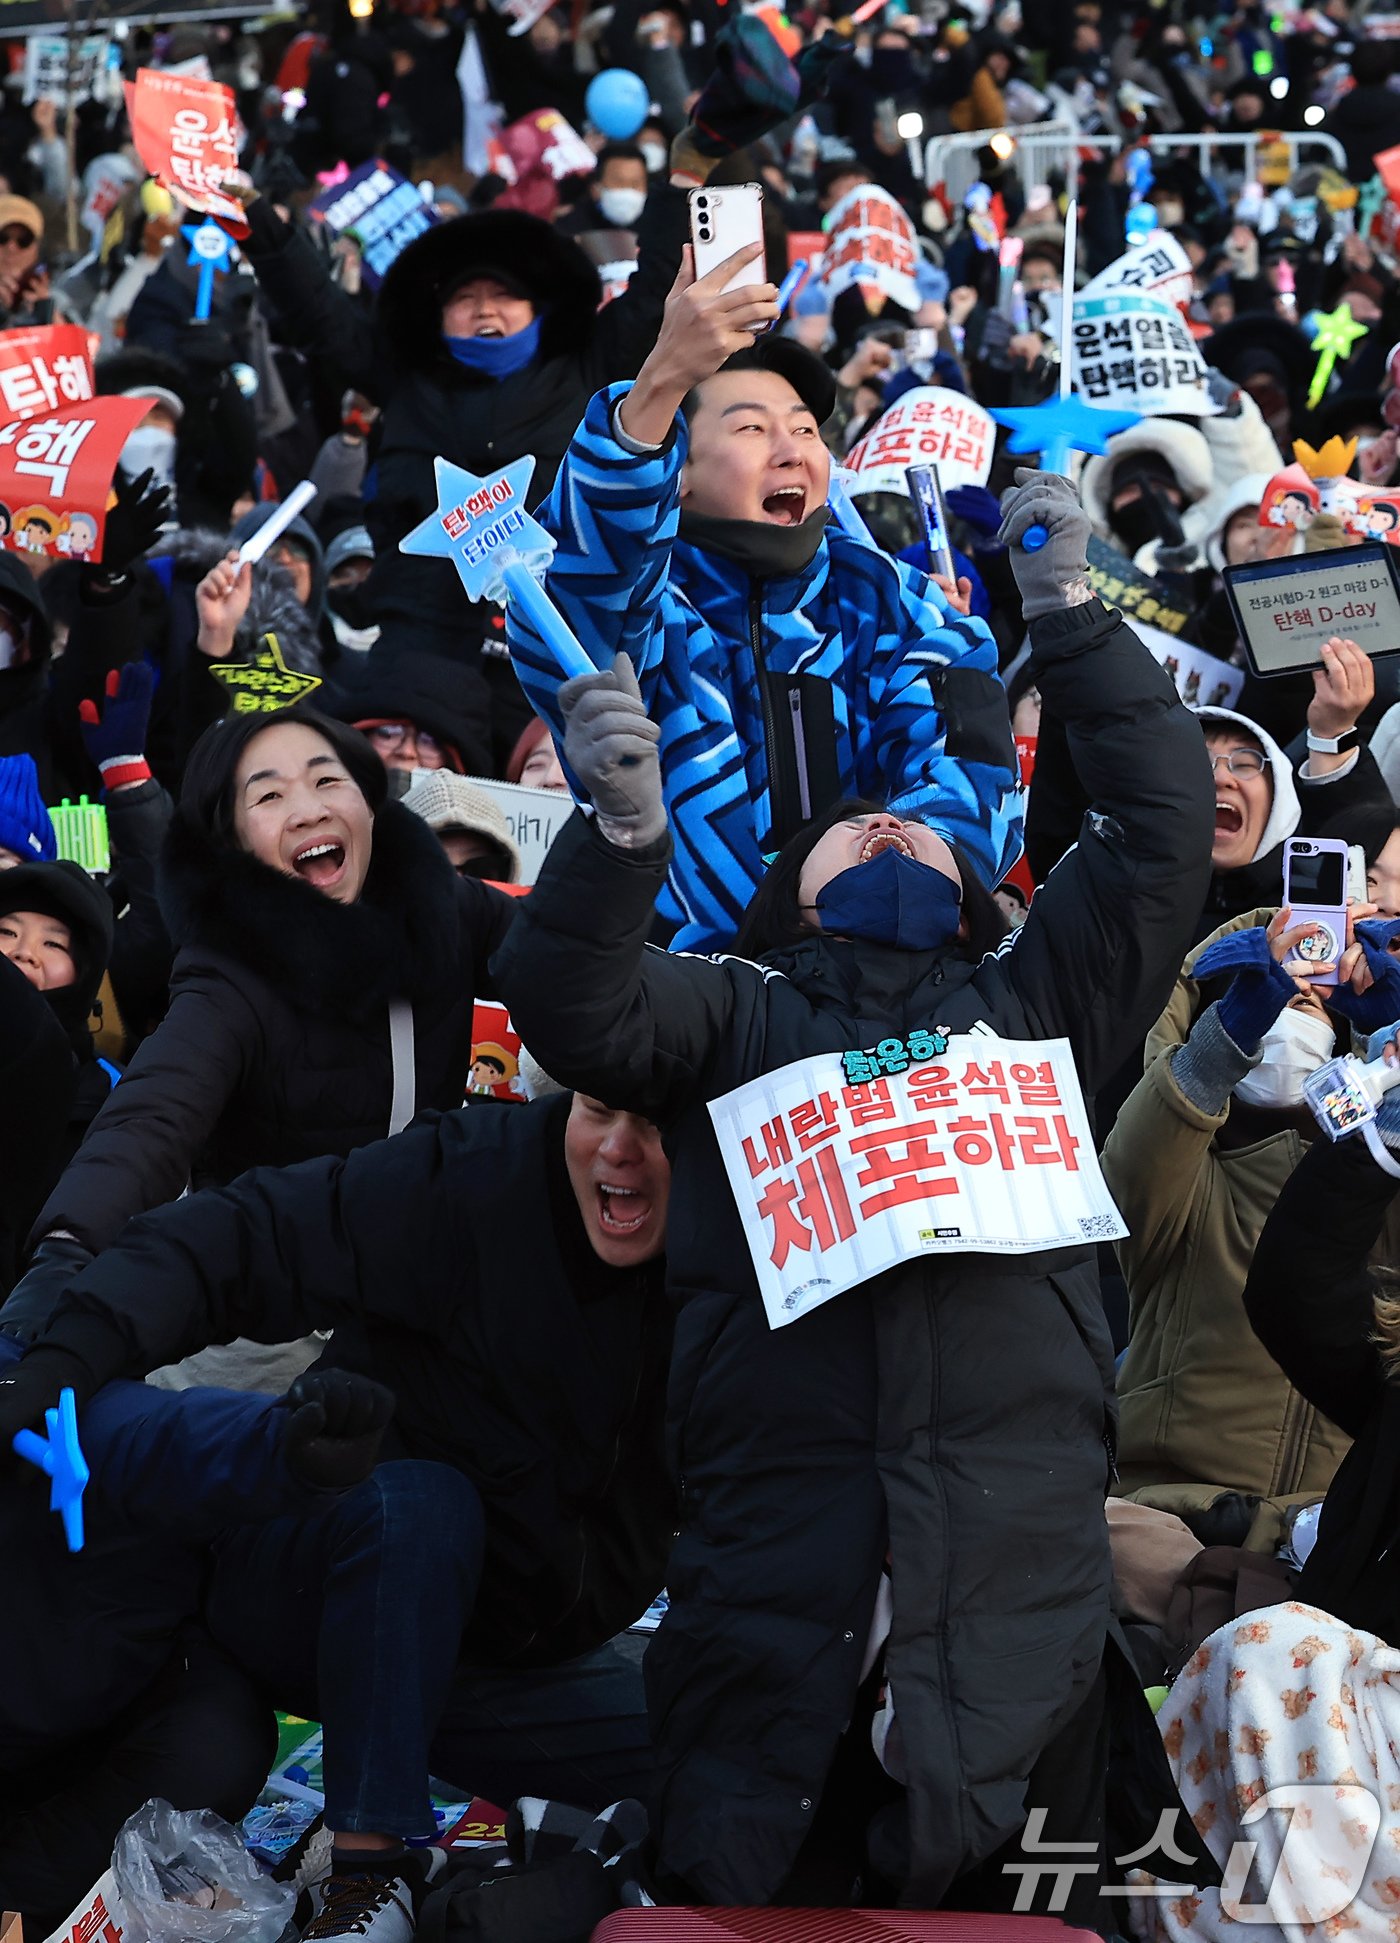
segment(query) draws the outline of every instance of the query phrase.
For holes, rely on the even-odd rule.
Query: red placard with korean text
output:
[[[194,210],[242,222],[242,205],[221,190],[223,182],[238,168],[239,125],[232,91],[227,86],[188,75],[142,68],[127,89],[127,104],[133,142],[144,166],[159,182]]]
[[[0,332],[0,420],[26,419],[91,399],[95,394],[87,331],[74,323],[11,329]]]
[[[104,396],[57,411],[0,425],[0,536],[6,549],[28,556],[35,565],[58,558],[99,562],[112,481],[123,444],[148,411],[149,400]]]
[[[977,1033],[953,1036],[931,1029],[846,1052],[818,1055],[763,1075],[710,1104],[709,1109],[770,1325],[779,1328],[901,1262],[946,1251],[1015,1254],[1121,1238],[1127,1231],[1104,1183],[1068,1040],[1012,1041]]]

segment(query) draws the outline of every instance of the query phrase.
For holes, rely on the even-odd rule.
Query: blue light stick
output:
[[[196,291],[194,321],[208,321],[211,315],[215,273],[229,270],[233,246],[229,237],[210,217],[199,225],[182,225],[182,232],[190,247],[189,261],[199,265],[199,278]]]
[[[798,259],[791,267],[779,287],[776,300],[779,315],[768,328],[775,329],[796,292],[808,268],[808,259]]]
[[[26,1428],[14,1434],[13,1447],[18,1456],[43,1470],[51,1479],[50,1508],[61,1516],[69,1552],[81,1551],[84,1544],[82,1497],[90,1475],[78,1438],[74,1390],[67,1386],[60,1391],[58,1407],[45,1409],[48,1438]]]

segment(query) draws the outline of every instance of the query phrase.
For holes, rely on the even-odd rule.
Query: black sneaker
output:
[[[302,1933],[303,1943],[324,1943],[325,1939],[360,1938],[376,1943],[410,1943],[415,1934],[417,1912],[430,1883],[446,1865],[446,1852],[438,1847],[409,1850],[397,1874],[334,1870],[310,1891],[317,1912]]]

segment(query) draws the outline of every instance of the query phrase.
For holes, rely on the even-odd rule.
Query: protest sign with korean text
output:
[[[1263,678],[1321,666],[1321,644],[1336,634],[1352,640],[1372,659],[1400,652],[1400,552],[1379,541],[1226,568],[1225,587],[1252,668]]]
[[[542,789],[473,775],[469,779],[473,787],[490,798],[502,811],[521,857],[519,884],[533,887],[551,845],[574,812],[573,799],[567,791]]]
[[[1073,309],[1074,371],[1076,389],[1088,404],[1135,410],[1147,415],[1184,414],[1198,417],[1217,414],[1218,408],[1207,392],[1207,367],[1181,313],[1167,302],[1130,292],[1075,297]]]
[[[1066,1040],[1015,1041],[932,1029],[851,1052],[817,1055],[763,1075],[710,1104],[709,1109],[771,1327],[780,1327],[892,1267],[930,1253],[967,1252],[1014,1254],[1120,1238],[1127,1232],[1104,1183],[1069,1044]]]
[[[0,425],[0,538],[7,549],[39,561],[65,557],[80,561],[99,562],[111,485],[122,447],[149,407],[148,399],[104,396],[54,412]]]
[[[1163,632],[1161,628],[1134,618],[1132,625],[1139,639],[1172,680],[1181,699],[1189,706],[1235,707],[1243,687],[1246,671],[1211,654],[1194,643]]]
[[[61,108],[69,101],[70,51],[72,47],[71,104],[76,107],[96,97],[106,99],[113,87],[111,59],[115,46],[105,34],[86,35],[74,46],[67,34],[32,34],[25,42],[23,102],[28,106],[41,98],[51,100]]]
[[[854,447],[846,461],[852,492],[892,491],[908,497],[910,487],[904,471],[909,465],[937,464],[943,492],[965,485],[985,485],[994,455],[996,428],[988,412],[966,395],[944,387],[928,386],[905,392]]]
[[[208,673],[229,691],[231,712],[242,714],[269,714],[304,700],[322,684],[322,678],[288,669],[275,634],[267,633],[261,639],[250,660],[244,664],[211,659]]]
[[[916,278],[919,250],[913,222],[895,198],[873,184],[864,183],[843,197],[826,218],[827,244],[821,260],[821,278],[830,302],[852,286],[859,286],[869,300],[889,299],[913,314],[921,303]]]
[[[124,1938],[131,1943],[136,1933],[112,1870],[108,1869],[60,1927],[51,1932],[45,1943],[123,1943]]]
[[[1194,277],[1189,257],[1181,243],[1163,231],[1152,240],[1129,250],[1116,259],[1084,286],[1078,297],[1099,297],[1114,291],[1139,293],[1151,296],[1174,307],[1191,300],[1194,292]]]
[[[232,90],[220,83],[143,67],[127,90],[127,107],[133,142],[144,166],[159,182],[194,210],[243,222],[243,206],[223,190],[224,181],[238,168],[240,130]]]
[[[340,183],[315,198],[307,207],[337,237],[348,234],[358,243],[362,256],[365,282],[370,289],[377,289],[388,269],[404,248],[438,222],[437,212],[423,200],[416,186],[382,161],[372,161],[359,166]]]
[[[1164,585],[1145,572],[1119,550],[1097,536],[1091,536],[1087,544],[1088,580],[1093,591],[1106,604],[1117,607],[1133,622],[1147,622],[1173,635],[1179,634],[1190,619],[1188,610],[1174,601]]]
[[[73,323],[0,330],[0,420],[30,417],[91,399],[95,393],[87,331]]]

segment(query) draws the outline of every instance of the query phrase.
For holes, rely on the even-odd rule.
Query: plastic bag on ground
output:
[[[277,1943],[291,1917],[295,1896],[290,1886],[275,1882],[261,1872],[246,1851],[238,1832],[210,1810],[176,1810],[165,1800],[149,1800],[119,1831],[111,1868],[134,1932],[150,1943]]]

